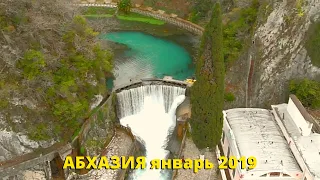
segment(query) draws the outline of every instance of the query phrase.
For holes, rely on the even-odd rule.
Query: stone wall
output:
[[[143,7],[139,7],[135,8],[132,8],[131,11],[140,14],[158,19],[177,26],[188,31],[193,33],[197,35],[202,35],[202,34],[205,29],[198,25],[191,22],[178,17],[174,14],[166,14],[164,11],[160,10],[154,11],[151,7],[141,8]],[[92,6],[101,7],[99,6],[106,7],[115,8],[118,6],[114,3],[96,3],[96,1],[91,3],[92,2],[84,1],[76,1],[74,5],[81,6],[88,6],[86,7]]]
[[[152,9],[144,8],[146,9],[140,8],[135,8],[131,11],[134,12],[147,16],[162,20],[166,22],[177,26],[181,28],[191,32],[198,35],[202,35],[202,34],[204,30],[202,27],[185,20],[178,17],[174,14],[169,15],[161,12],[162,11],[153,11]]]

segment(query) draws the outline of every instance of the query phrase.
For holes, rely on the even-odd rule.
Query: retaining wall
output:
[[[156,11],[150,11],[146,9],[140,8],[135,8],[130,11],[137,13],[147,16],[155,18],[177,26],[188,31],[201,36],[204,30],[202,27],[190,22],[190,21],[185,20],[178,17],[174,17],[167,14],[162,14]]]
[[[177,26],[188,31],[198,35],[202,35],[204,28],[198,25],[191,22],[178,17],[177,16],[173,14],[169,15],[164,13],[160,13],[159,11],[150,10],[147,8],[132,8],[131,11],[136,13],[155,18]],[[109,3],[111,4],[72,4],[76,6],[87,7],[104,7],[115,8],[118,6],[114,3]]]

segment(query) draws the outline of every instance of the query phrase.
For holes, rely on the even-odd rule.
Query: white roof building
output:
[[[302,169],[305,169],[305,179],[316,180],[320,180],[320,134],[313,132],[312,131],[314,120],[308,113],[296,96],[292,95],[291,94],[288,104],[273,105],[272,108],[275,115],[275,119],[277,120],[279,125],[284,127],[282,131],[289,144],[290,148]]]
[[[272,110],[268,110],[256,108],[241,108],[231,109],[224,111],[224,122],[223,133],[220,146],[221,156],[236,156],[238,159],[242,156],[248,157],[253,156],[257,158],[257,166],[252,170],[238,168],[234,170],[230,169],[225,171],[227,179],[283,179],[320,180],[320,134],[312,133],[312,123],[309,122],[312,118],[305,110],[295,96],[290,96],[288,104],[273,105]]]

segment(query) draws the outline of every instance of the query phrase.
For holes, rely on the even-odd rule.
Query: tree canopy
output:
[[[199,57],[196,63],[196,78],[197,80],[191,88],[191,94],[192,116],[190,121],[192,129],[192,137],[197,147],[201,149],[208,147],[212,148],[216,146],[221,138],[223,123],[223,114],[222,112],[224,104],[224,75],[225,71],[224,66],[224,62],[222,46],[223,46],[222,23],[220,3],[216,3],[213,8],[212,15],[210,21],[207,25],[203,34],[199,52]]]

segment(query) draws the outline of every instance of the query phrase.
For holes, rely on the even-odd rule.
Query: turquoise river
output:
[[[175,79],[184,80],[193,76],[194,72],[194,68],[192,65],[192,58],[186,49],[172,41],[152,36],[145,33],[133,31],[121,31],[117,32],[114,32],[102,35],[102,39],[104,39],[127,46],[125,50],[115,55],[115,64],[114,73],[115,79],[112,83],[116,86],[120,86],[129,83],[130,79],[134,81],[143,78],[148,78],[152,77],[161,78],[165,76],[171,76]]]

